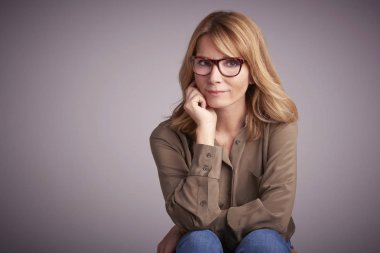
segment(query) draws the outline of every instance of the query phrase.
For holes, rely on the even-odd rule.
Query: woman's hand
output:
[[[217,117],[216,113],[214,109],[207,106],[207,103],[205,98],[198,89],[194,82],[185,90],[186,99],[184,105],[184,109],[190,116],[194,120],[197,125],[197,143],[205,144],[210,145],[214,145],[215,131],[216,127]]]
[[[174,253],[176,248],[176,246],[179,240],[184,233],[177,225],[174,225],[171,229],[161,241],[158,245],[157,248],[157,253]]]
[[[215,126],[217,118],[215,112],[213,108],[207,107],[207,103],[205,98],[198,89],[194,82],[185,90],[186,97],[184,105],[185,110],[191,117],[196,123],[198,127],[208,126]]]

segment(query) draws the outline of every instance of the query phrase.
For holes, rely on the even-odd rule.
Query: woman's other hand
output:
[[[157,246],[157,253],[173,253],[175,252],[176,246],[179,240],[184,233],[177,225],[174,225]]]
[[[186,99],[184,105],[184,109],[190,116],[194,120],[197,125],[197,143],[210,145],[214,145],[215,131],[216,127],[217,117],[216,113],[214,109],[207,106],[207,102],[205,98],[198,89],[194,82],[185,90]]]

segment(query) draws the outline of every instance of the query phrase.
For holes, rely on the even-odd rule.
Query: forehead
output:
[[[231,55],[225,53],[220,50],[214,43],[211,39],[210,35],[207,34],[200,37],[197,42],[196,49],[196,54],[197,56],[201,56],[213,59],[219,59],[225,57],[231,57]]]

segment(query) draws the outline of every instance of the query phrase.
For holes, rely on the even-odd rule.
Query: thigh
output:
[[[244,237],[241,241],[236,249],[235,253],[290,253],[291,251],[290,245],[290,241],[286,241],[281,234],[274,230],[270,229],[259,229],[251,232]]]
[[[176,253],[193,253],[202,252],[219,253],[223,253],[223,250],[221,242],[216,234],[209,230],[197,230],[195,231],[191,231],[182,236],[177,245],[176,249]]]

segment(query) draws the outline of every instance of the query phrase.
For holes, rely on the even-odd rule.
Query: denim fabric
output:
[[[292,246],[290,240],[286,241],[277,231],[270,229],[259,229],[251,232],[245,236],[239,244],[235,251],[237,253],[291,253]]]
[[[293,247],[289,239],[287,242],[277,231],[270,229],[259,229],[251,232],[244,237],[235,249],[235,253],[290,253]],[[177,245],[176,252],[179,253],[198,253],[202,252],[213,253],[219,253],[228,252],[227,250],[223,251],[223,246],[216,234],[209,230],[199,230],[197,231],[192,231],[185,234],[180,240]]]
[[[209,230],[198,230],[196,231],[191,231],[182,236],[182,237],[178,243],[176,249],[176,253],[194,253],[199,252],[206,253],[223,253],[223,248],[221,242],[216,234]]]

